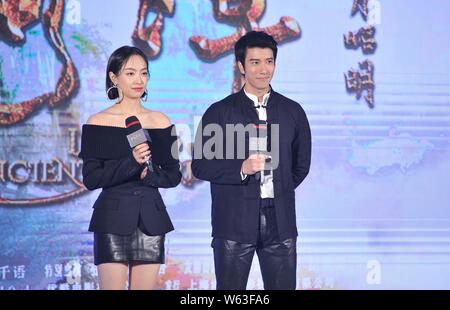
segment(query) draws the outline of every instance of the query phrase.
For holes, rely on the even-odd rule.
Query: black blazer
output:
[[[259,221],[260,185],[255,176],[249,176],[242,182],[240,172],[244,159],[207,159],[200,150],[211,137],[203,134],[200,130],[209,124],[217,124],[223,129],[225,141],[225,124],[241,124],[245,125],[257,123],[259,119],[252,100],[247,97],[243,90],[231,95],[209,107],[202,118],[201,125],[197,131],[192,164],[193,173],[197,178],[209,181],[211,185],[212,207],[212,236],[244,243],[250,243],[255,244],[257,240]],[[301,106],[297,103],[272,90],[266,107],[268,122],[272,124],[279,124],[279,167],[273,171],[274,197],[279,236],[282,240],[297,236],[295,201],[295,188],[302,182],[309,172],[311,157],[311,136],[309,124],[305,113]],[[248,158],[248,136],[245,136],[247,149],[245,158]],[[235,135],[234,154],[236,158],[237,140]],[[227,145],[223,143],[224,155],[227,151]]]
[[[176,136],[171,134],[174,125],[164,129],[147,129],[152,140],[150,144],[154,172],[148,172],[144,179],[140,181],[140,175],[145,166],[136,163],[126,138],[126,129],[118,127],[90,125],[83,125],[82,134],[81,150],[79,157],[83,159],[83,183],[90,190],[103,188],[93,207],[94,209],[88,231],[103,233],[109,233],[123,235],[130,234],[137,228],[139,216],[146,231],[151,235],[162,235],[174,229],[161,196],[157,188],[167,188],[177,186],[182,178],[178,159],[171,156],[171,149],[176,140]]]

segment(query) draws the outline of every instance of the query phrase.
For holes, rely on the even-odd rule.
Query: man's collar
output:
[[[268,90],[270,91],[264,95],[261,104],[259,101],[257,96],[249,93],[247,91],[246,92],[244,87],[242,88],[245,95],[250,99],[251,99],[254,105],[254,107],[266,107],[269,97],[271,93],[272,89]]]

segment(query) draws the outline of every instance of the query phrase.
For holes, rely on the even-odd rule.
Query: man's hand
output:
[[[258,172],[263,171],[265,166],[265,160],[267,156],[262,154],[253,154],[249,156],[249,158],[244,161],[241,168],[241,172],[246,175],[253,175]]]

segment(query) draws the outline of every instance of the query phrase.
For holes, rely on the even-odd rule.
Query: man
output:
[[[246,84],[241,90],[210,106],[202,117],[202,121],[197,132],[192,165],[192,172],[197,178],[211,182],[212,208],[212,229],[214,258],[217,289],[246,289],[250,269],[255,250],[258,255],[265,289],[296,289],[296,240],[297,234],[295,204],[295,189],[309,173],[311,152],[311,136],[308,121],[304,111],[299,104],[274,91],[270,84],[274,72],[277,53],[277,43],[271,36],[263,32],[251,31],[239,39],[235,46],[236,62]],[[268,127],[271,134],[255,136],[248,132],[246,136],[226,129],[231,125],[241,125],[247,128],[258,128],[257,133]],[[239,147],[245,145],[245,157],[239,157]],[[272,164],[268,159],[272,151]],[[273,135],[277,128],[280,134]],[[264,150],[267,144],[271,149]]]

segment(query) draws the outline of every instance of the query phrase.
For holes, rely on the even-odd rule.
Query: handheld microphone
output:
[[[259,121],[258,123],[253,125],[254,129],[250,131],[249,142],[249,155],[256,154],[261,154],[268,155],[268,126],[267,122],[263,121]],[[270,158],[266,158],[264,170],[264,175],[270,175]],[[262,174],[258,171],[255,175],[256,179],[260,179]]]
[[[139,121],[136,116],[129,116],[125,121],[126,128],[127,132],[127,139],[129,143],[131,148],[133,148],[139,144],[151,142],[151,139],[147,131],[143,129]],[[152,172],[154,171],[151,159],[145,161],[149,171]]]

